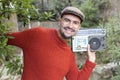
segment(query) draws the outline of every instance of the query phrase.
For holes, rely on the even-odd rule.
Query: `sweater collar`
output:
[[[65,46],[68,47],[68,42],[64,40],[63,40],[60,38],[56,29],[55,28],[53,34],[55,39],[59,44],[60,45],[61,45],[65,47]]]

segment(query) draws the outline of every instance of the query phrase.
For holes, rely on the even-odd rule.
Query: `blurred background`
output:
[[[85,14],[86,18],[82,25],[82,28],[102,28],[106,29],[106,49],[102,51],[97,51],[96,56],[97,54],[97,62],[96,60],[97,65],[92,74],[90,80],[120,80],[120,53],[120,36],[119,38],[120,32],[120,0],[0,0],[0,35],[1,33],[0,40],[0,80],[20,80],[20,79],[22,72],[23,63],[22,60],[22,50],[19,48],[7,45],[7,39],[11,37],[9,36],[5,36],[5,32],[21,31],[25,29],[36,27],[40,25],[44,27],[51,28],[58,28],[58,21],[60,13],[60,12],[64,7],[69,6],[74,6],[80,9]],[[76,63],[78,64],[78,68],[82,68],[85,62],[86,58],[84,52],[80,52],[78,53],[74,53],[76,57]],[[71,44],[71,42],[68,43]]]

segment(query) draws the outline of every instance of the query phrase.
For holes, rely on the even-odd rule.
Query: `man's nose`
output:
[[[70,29],[71,28],[73,28],[73,23],[71,21],[69,24]]]

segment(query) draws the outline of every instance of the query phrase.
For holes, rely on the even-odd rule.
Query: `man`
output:
[[[91,52],[90,50],[90,46],[88,44],[87,54],[88,58],[83,68],[84,69],[78,70],[78,69],[76,64],[74,55],[67,43],[67,40],[74,36],[80,28],[80,26],[85,17],[83,13],[78,9],[75,7],[66,7],[61,13],[61,17],[59,21],[59,28],[58,30],[54,29],[50,29],[44,28],[39,26],[39,27],[26,30],[20,32],[16,32],[8,35],[15,37],[13,38],[8,40],[8,44],[10,45],[14,45],[19,47],[22,48],[23,52],[24,60],[24,65],[22,77],[22,80],[63,80],[64,77],[66,77],[66,80],[88,80],[92,71],[95,66],[95,52]]]

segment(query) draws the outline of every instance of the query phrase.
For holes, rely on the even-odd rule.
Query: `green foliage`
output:
[[[18,17],[18,21],[20,21],[24,22],[24,26],[25,25],[29,23],[31,19],[34,20],[36,20],[39,15],[38,11],[37,10],[34,5],[32,5],[33,0],[15,0],[13,4],[13,6],[14,6]]]
[[[109,21],[103,24],[103,23],[99,26],[103,26],[101,27],[106,29],[106,46],[107,44],[105,51],[99,52],[98,51],[97,57],[98,57],[97,61],[98,63],[102,63],[115,62],[116,63],[120,61],[120,36],[119,38],[120,32],[120,22],[119,24],[120,20],[120,16],[118,15],[111,17],[107,20]],[[100,57],[102,58],[99,58]]]
[[[8,38],[12,38],[11,36],[7,36],[5,35],[7,31],[8,33],[8,30],[11,25],[10,23],[4,23],[2,24],[1,22],[0,27],[0,63],[4,63],[2,64],[6,65],[4,64],[9,63],[9,60],[12,60],[14,55],[13,52],[13,47],[7,45]],[[0,71],[0,78],[2,75],[2,73],[6,66],[3,68],[4,69]],[[8,68],[8,72],[9,70],[11,68]],[[14,68],[16,66],[15,64]],[[16,71],[15,68],[14,71]],[[2,17],[1,15],[0,17]],[[16,64],[17,64],[17,63],[16,62]],[[0,66],[1,66],[1,65],[0,64]]]
[[[10,6],[9,8],[10,4],[9,5],[10,1],[2,0],[1,0],[0,5],[1,5],[0,10],[0,63],[2,63],[8,59],[8,56],[10,56],[9,53],[11,52],[12,48],[8,46],[7,45],[7,41],[9,37],[10,39],[10,36],[5,36],[5,33],[9,31],[7,30],[11,27],[9,26],[12,26],[12,24],[7,22],[6,23],[1,20],[8,19],[9,19],[11,15],[14,11],[13,8],[12,10]]]
[[[43,12],[45,13],[41,13],[40,16],[39,21],[49,21],[47,20],[51,21],[55,21],[54,20],[53,18],[55,14],[51,12]]]
[[[98,0],[93,0],[96,6],[98,6],[99,10],[102,11],[109,9],[111,6],[110,2],[108,1],[110,0],[100,0],[102,1]]]
[[[54,0],[54,8],[53,8],[56,15],[56,18],[54,19],[59,20],[60,15],[62,10],[67,6],[68,6],[72,5],[69,3],[69,0]]]
[[[13,54],[14,49],[13,48],[13,47],[7,45],[8,38],[13,38],[10,36],[8,36],[4,35],[8,32],[9,28],[13,25],[11,23],[5,22],[3,21],[6,20],[10,19],[11,15],[11,14],[16,13],[18,17],[18,21],[22,21],[24,24],[25,25],[31,21],[32,20],[37,20],[42,17],[41,21],[42,20],[46,20],[48,19],[50,20],[52,16],[53,18],[53,13],[49,12],[45,12],[44,14],[39,15],[38,11],[37,10],[34,5],[30,4],[34,1],[32,0],[0,0],[0,63],[3,63],[4,65],[4,66],[3,70],[1,71],[0,72],[0,76],[2,76],[2,71],[4,71],[4,70],[6,67],[8,71],[6,72],[9,74],[14,75],[18,75],[22,73],[22,68],[23,66],[21,62],[21,58],[16,56],[19,56],[15,54]]]
[[[0,0],[0,20],[3,18],[8,18],[9,19],[11,15],[12,12],[13,14],[14,10],[13,8],[11,8],[10,2],[14,1],[12,0]]]
[[[60,13],[63,8],[70,5],[68,2],[68,0],[55,0],[55,8],[56,12],[59,12]]]
[[[86,17],[84,22],[82,23],[82,27],[88,28],[92,28],[90,27],[94,28],[98,26],[99,24],[99,22],[103,21],[103,19],[102,14],[103,16],[102,11],[104,6],[105,8],[109,6],[106,5],[110,4],[108,2],[108,0],[83,0],[85,1],[79,0],[75,0],[73,1],[71,0],[71,3],[69,3],[69,0],[63,0],[61,1],[55,0],[55,13],[57,13],[59,15],[62,9],[67,6],[71,6],[69,5],[74,6],[80,8],[83,13],[84,13]]]
[[[16,12],[18,16],[18,21],[20,21],[24,22],[24,25],[28,24],[30,21],[38,20],[39,21],[53,20],[53,18],[55,14],[54,13],[50,11],[44,12],[40,14],[38,10],[35,6],[36,5],[31,4],[33,3],[33,0],[16,0],[15,4],[14,4],[16,11]]]
[[[7,46],[8,37],[9,38],[11,37],[9,36],[5,36],[5,32],[6,33],[8,28],[7,24],[0,24],[0,62],[2,62],[6,61],[6,60],[9,55],[9,52],[13,49],[11,47]]]
[[[8,32],[8,28],[11,26],[13,26],[9,23],[3,23],[2,20],[7,19],[9,19],[12,13],[17,13],[18,17],[18,20],[24,22],[24,24],[26,24],[30,22],[30,20],[41,20],[39,21],[49,20],[53,19],[54,14],[51,12],[45,12],[41,14],[40,15],[37,9],[36,9],[34,5],[30,4],[34,1],[32,0],[0,0],[0,62],[5,64],[5,68],[6,66],[8,69],[8,74],[13,74],[11,75],[17,74],[21,74],[22,70],[22,66],[23,67],[20,61],[21,61],[20,57],[15,57],[18,55],[13,54],[13,48],[7,45],[7,42],[8,38],[13,38],[9,36],[5,36],[5,33]],[[118,16],[110,18],[107,23],[105,23],[102,25],[100,25],[105,27],[107,31],[107,45],[106,50],[102,52],[97,52],[101,54],[97,54],[98,57],[103,57],[98,59],[103,63],[112,62],[114,61],[116,63],[120,61],[120,36],[119,38],[120,32],[120,17],[118,14]],[[84,13],[86,17],[86,19],[84,23],[83,21],[82,27],[94,27],[98,26],[100,22],[102,22],[101,12],[104,8],[109,6],[108,2],[107,1],[109,0],[84,0],[83,2],[76,0],[74,0],[74,1],[72,1],[71,5],[79,7]],[[55,12],[56,14],[60,13],[61,10],[66,6],[70,5],[68,2],[68,0],[64,0],[60,1],[61,0],[55,0]],[[115,76],[113,76],[111,80],[119,80],[120,77],[117,74],[120,74],[118,69],[117,73]],[[70,41],[69,44],[71,44]],[[75,2],[76,1],[77,1],[77,3]]]
[[[14,51],[13,47],[7,45],[8,38],[14,38],[10,36],[6,36],[6,34],[9,30],[9,28],[13,25],[9,22],[4,22],[9,19],[10,19],[11,15],[11,14],[16,13],[18,15],[18,19],[24,22],[24,24],[26,24],[30,21],[31,17],[30,19],[31,15],[33,20],[34,16],[37,16],[34,13],[35,7],[31,5],[32,0],[0,0],[0,63],[4,64],[4,65],[3,69],[0,72],[0,78],[2,75],[2,71],[4,71],[4,70],[6,67],[8,71],[6,72],[9,74],[14,75],[18,74],[17,75],[21,74],[22,70],[22,66],[21,59],[20,57],[16,57],[19,55],[13,54],[13,49]]]
[[[111,78],[110,80],[119,80],[120,78],[120,76],[118,75],[116,76]]]
[[[115,71],[113,77],[109,80],[119,80],[120,78],[119,74],[120,76],[120,67],[118,67]]]
[[[83,27],[87,28],[85,27],[90,28],[93,27],[91,28],[97,27],[102,18],[100,15],[100,13],[97,5],[94,4],[97,4],[92,1],[94,0],[87,0],[82,4],[81,4],[80,8],[82,12],[83,10],[83,14],[84,13],[86,17],[84,22],[82,23],[82,27]]]
[[[30,21],[30,20],[34,20],[38,19],[39,14],[37,10],[34,5],[32,5],[33,0],[1,0],[0,2],[1,4],[0,5],[1,5],[0,10],[0,14],[2,17],[1,18],[5,17],[3,18],[8,18],[9,19],[11,15],[11,13],[16,13],[18,17],[18,21],[20,21],[24,22],[24,25],[28,24]]]
[[[119,38],[120,32],[120,22],[119,24],[120,20],[120,16],[119,15],[114,17],[113,17],[109,19],[109,22],[105,24],[105,27],[107,31],[107,46],[106,53],[109,55],[110,61],[116,61],[114,62],[119,61],[120,61],[120,36]]]
[[[20,56],[15,56],[14,58],[9,60],[9,61],[5,63],[6,68],[8,68],[7,74],[15,75],[18,74],[16,75],[21,75],[23,66],[21,60]]]

